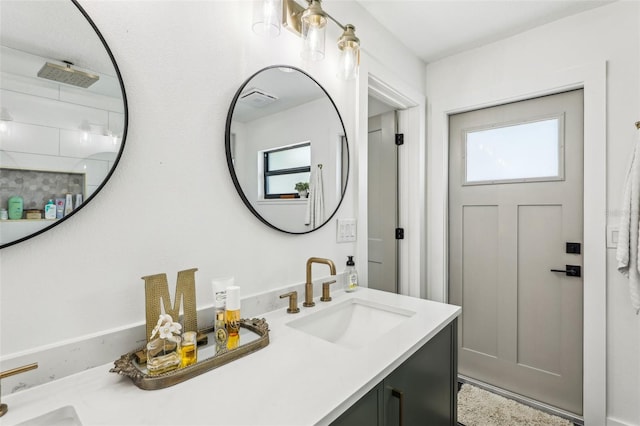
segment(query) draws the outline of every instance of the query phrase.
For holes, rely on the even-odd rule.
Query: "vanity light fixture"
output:
[[[360,59],[360,42],[355,33],[355,26],[348,24],[344,26],[344,31],[338,41],[338,46],[340,53],[338,77],[344,80],[348,80],[356,78],[358,74]]]
[[[259,35],[265,35],[271,37],[276,37],[280,34],[282,11],[282,0],[263,0],[261,3],[254,6],[254,20],[252,28],[255,33]]]
[[[108,137],[110,137],[112,142],[113,146],[117,146],[119,145],[120,137],[117,133],[115,133],[110,130],[109,130],[106,132]]]
[[[11,121],[13,121],[13,117],[11,116],[6,108],[2,107],[0,110],[0,135],[6,136],[10,133]]]
[[[306,60],[318,61],[324,59],[325,53],[325,44],[327,19],[328,15],[322,9],[320,0],[311,0],[309,7],[305,9],[301,16],[301,30],[302,44],[301,57]]]
[[[256,29],[267,23],[267,16],[271,16],[272,5],[275,1],[282,9],[282,25],[301,37],[302,41],[301,57],[306,60],[318,61],[323,59],[325,55],[325,40],[327,23],[330,19],[343,30],[337,44],[340,51],[339,69],[337,74],[339,78],[347,80],[357,78],[360,58],[360,41],[355,34],[355,26],[349,24],[343,25],[322,9],[321,0],[306,0],[309,6],[305,8],[293,0],[262,0],[262,8],[263,14],[254,19],[253,30],[258,33]]]

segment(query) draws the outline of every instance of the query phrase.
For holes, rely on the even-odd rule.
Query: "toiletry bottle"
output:
[[[180,349],[181,353],[181,368],[197,363],[197,333],[194,331],[189,331],[182,334],[182,341]]]
[[[345,276],[346,274],[346,286],[345,291],[352,292],[356,290],[358,286],[358,276],[357,271],[355,267],[355,263],[353,260],[353,256],[348,256],[348,260],[346,263]]]
[[[81,193],[77,193],[79,194],[75,194],[75,198],[74,209],[78,209],[80,207],[83,202],[83,194]]]
[[[49,199],[44,209],[44,218],[47,219],[55,219],[56,217],[56,206],[53,200]]]
[[[226,297],[225,323],[228,336],[227,345],[227,349],[234,349],[238,347],[239,343],[240,302],[240,288],[237,286],[229,286],[226,290]]]
[[[15,220],[22,219],[23,215],[23,210],[24,206],[23,202],[23,198],[19,196],[13,196],[8,199],[8,219]]]
[[[230,279],[213,279],[212,283],[214,295],[214,307],[215,311],[214,316],[214,334],[216,353],[223,349],[226,349],[227,341],[228,336],[225,323],[226,291],[226,282],[234,283],[232,277]]]
[[[8,220],[8,211],[4,208],[0,208],[0,220]]]
[[[72,194],[69,193],[65,195],[64,214],[65,217],[73,211],[73,205]]]
[[[65,199],[63,198],[57,198],[55,199],[56,209],[56,219],[60,219],[64,217]]]
[[[227,347],[228,335],[225,324],[225,310],[220,311],[216,310],[215,315],[214,330],[215,348],[215,352],[218,353],[222,350],[226,350]]]

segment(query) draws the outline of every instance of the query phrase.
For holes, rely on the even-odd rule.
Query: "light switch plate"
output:
[[[352,242],[356,241],[357,234],[356,223],[356,219],[337,219],[337,230],[336,239],[337,243]]]

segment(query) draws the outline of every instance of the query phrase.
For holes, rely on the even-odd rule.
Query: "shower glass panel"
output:
[[[519,123],[512,123],[498,127],[475,129],[465,131],[465,185],[533,181],[561,180],[564,174],[563,165],[563,125],[562,116]]]

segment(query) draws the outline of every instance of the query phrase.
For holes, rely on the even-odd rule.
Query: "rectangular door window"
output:
[[[555,117],[549,119],[545,119],[523,123],[509,124],[497,127],[464,130],[465,145],[465,185],[501,183],[531,181],[563,180],[563,124],[562,117]]]

